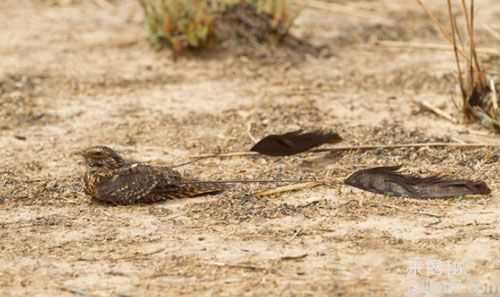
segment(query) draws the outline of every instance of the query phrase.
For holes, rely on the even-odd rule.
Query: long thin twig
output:
[[[425,108],[429,110],[439,116],[453,123],[456,123],[456,120],[449,114],[438,108],[434,106],[429,103],[421,101],[415,100],[416,103]]]
[[[376,204],[384,207],[398,210],[404,212],[412,214],[421,215],[427,216],[435,218],[443,218],[443,216],[441,215],[436,214],[422,211],[413,211],[407,210],[397,206],[386,204],[380,203],[378,203]]]
[[[500,33],[495,30],[495,29],[488,25],[485,25],[484,27],[493,37],[499,41],[500,41]]]
[[[457,69],[458,75],[458,80],[463,100],[463,105],[464,113],[467,114],[469,106],[468,108],[467,94],[463,77],[459,56],[459,49],[456,38],[456,33],[457,29],[456,20],[453,14],[452,9],[451,1],[449,0],[447,1],[448,7],[448,11],[450,20],[450,24],[452,31],[452,43],[454,51]]]
[[[471,58],[476,68],[475,69],[480,76],[484,73],[480,64],[479,59],[477,53],[477,48],[475,40],[475,0],[470,0],[470,10],[467,14],[467,9],[465,4],[465,0],[462,0],[462,2],[464,13],[468,22],[469,34],[470,50]],[[479,82],[484,89],[486,81],[480,79]]]
[[[451,44],[452,40],[452,39],[449,32],[443,27],[437,18],[427,7],[422,0],[416,0],[417,2],[424,10],[431,19],[437,26],[443,38],[450,42]]]
[[[400,41],[378,40],[380,41],[376,41],[375,45],[387,47],[401,48],[412,49],[420,49],[437,50],[450,51],[454,51],[454,47],[449,45],[437,43],[408,42]],[[479,53],[490,55],[498,55],[499,53],[497,49],[494,48],[484,47],[482,48],[478,48],[475,50]],[[457,48],[457,50],[460,54],[460,49]]]
[[[253,143],[257,143],[258,142],[258,138],[257,140],[252,133],[253,122],[248,122],[247,127],[247,134],[252,141]]]
[[[498,95],[496,89],[495,83],[493,79],[490,79],[490,87],[492,94],[491,98],[493,109],[494,110],[496,111],[498,108]]]
[[[256,179],[252,180],[246,180],[242,179],[240,180],[211,180],[207,181],[201,180],[202,181],[195,180],[191,180],[181,181],[175,182],[176,185],[191,184],[230,184],[234,183],[238,184],[245,183],[259,183],[263,184],[270,183],[300,183],[298,184],[304,183],[317,182],[317,180],[298,180],[300,179],[294,180],[281,179],[261,180]]]
[[[452,24],[452,29],[451,36],[450,35],[450,34],[443,26],[439,21],[432,13],[423,2],[422,0],[416,0],[421,6],[438,28],[443,38],[449,42],[451,44],[456,44],[455,35],[456,34],[462,42],[463,43],[460,33],[455,31]],[[470,61],[468,56],[466,55],[464,46],[453,49],[456,51],[458,50],[458,53],[467,60],[472,63],[472,61]],[[450,15],[450,21],[451,19],[453,24],[456,22],[455,18]],[[448,0],[448,5],[450,11],[451,9],[450,2]],[[455,27],[456,29],[456,25],[455,23]]]
[[[96,5],[103,9],[112,9],[114,8],[113,4],[112,4],[106,0],[93,0],[93,1],[95,4]]]
[[[216,262],[211,262],[213,263],[206,263],[209,265],[220,267],[235,268],[251,270],[258,271],[268,271],[271,269],[269,268],[256,266],[248,264],[232,264]]]
[[[374,21],[382,23],[386,23],[388,20],[380,16],[375,15],[371,12],[368,11],[364,12],[358,8],[354,8],[346,5],[328,2],[319,1],[315,0],[302,0],[298,1],[301,5],[301,6],[314,9],[336,13],[349,14],[349,15]]]
[[[308,189],[318,186],[322,184],[321,182],[307,182],[303,183],[295,184],[283,186],[267,190],[255,193],[256,197],[262,197],[275,195],[293,191],[297,191],[301,190]]]
[[[188,161],[181,163],[180,163],[170,166],[169,167],[173,169],[176,168],[182,167],[187,165],[195,163],[202,160],[202,159],[206,159],[204,158],[199,158],[197,159]]]
[[[306,253],[303,254],[295,256],[284,256],[278,259],[281,261],[296,260],[307,258],[306,257],[309,255]]]
[[[496,144],[474,143],[468,143],[464,144],[460,143],[436,142],[432,142],[430,143],[414,143],[404,144],[382,145],[378,144],[372,145],[346,146],[337,146],[329,148],[315,149],[308,151],[308,153],[314,153],[325,152],[338,151],[361,150],[388,149],[412,148],[427,147],[439,147],[462,148],[470,148],[493,147],[500,147],[500,145]],[[246,151],[241,152],[236,152],[213,154],[202,154],[190,156],[190,158],[208,158],[231,157],[238,157],[255,156],[260,154],[256,152]]]
[[[108,260],[115,261],[121,260],[140,259],[149,259],[151,258],[147,258],[151,256],[162,252],[165,251],[165,248],[161,248],[150,252],[137,254],[128,256],[118,257],[108,259]],[[92,261],[90,262],[97,261],[101,261],[101,258],[78,258],[78,261]]]
[[[94,295],[90,295],[86,292],[84,292],[78,289],[67,287],[62,286],[58,288],[60,290],[71,294],[83,296],[96,296]]]

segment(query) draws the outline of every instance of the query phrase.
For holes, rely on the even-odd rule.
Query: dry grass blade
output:
[[[496,39],[500,42],[500,32],[498,32],[490,26],[489,25],[485,25],[484,27],[487,31],[488,32]],[[499,53],[500,55],[500,52],[498,52]]]
[[[364,12],[358,8],[350,7],[346,5],[336,3],[328,2],[313,0],[301,0],[297,1],[305,7],[322,11],[326,11],[330,12],[347,14],[352,16],[379,22],[382,23],[386,23],[387,19],[373,14],[373,13],[368,11]]]
[[[492,97],[491,95],[492,102],[492,106],[494,110],[497,110],[498,108],[498,98],[497,89],[496,91],[495,83],[493,79],[491,79],[489,80],[490,84],[490,88],[492,91]]]
[[[208,263],[208,265],[210,265],[220,267],[231,268],[244,269],[256,271],[267,271],[271,269],[265,267],[261,267],[249,264],[231,264],[215,262]]]
[[[418,215],[422,215],[440,219],[441,218],[445,217],[444,216],[432,213],[420,211],[416,212],[410,211],[408,210],[394,205],[384,204],[380,203],[382,204],[377,204],[384,207],[393,209],[401,211],[406,213]]]
[[[93,0],[94,3],[101,8],[106,9],[113,9],[114,7],[114,5],[108,1],[106,0]]]
[[[454,47],[450,45],[434,43],[412,42],[393,41],[387,40],[380,40],[375,42],[375,45],[379,46],[399,48],[412,49],[420,49],[437,50],[450,51],[454,51]],[[489,55],[496,55],[500,53],[494,47],[482,47],[480,48],[476,48],[477,53]]]
[[[279,259],[281,261],[298,260],[306,258],[309,255],[306,253],[303,254],[295,256],[284,256]]]
[[[426,102],[414,100],[414,101],[422,107],[429,110],[439,116],[453,123],[455,123],[457,122],[451,115],[436,107],[431,104]]]
[[[460,59],[458,54],[459,48],[457,44],[456,35],[456,20],[453,14],[452,9],[451,2],[452,1],[448,0],[448,9],[450,21],[450,23],[452,31],[452,43],[454,50],[455,58],[457,66],[458,80],[462,95],[462,98],[466,98],[466,94],[462,70],[460,63]],[[466,106],[465,101],[463,105],[464,111],[464,113],[467,114],[466,109],[465,111]]]
[[[443,38],[451,44],[454,44],[455,34],[452,29],[452,33],[450,34],[439,21],[436,16],[432,13],[424,3],[422,0],[416,0],[426,13],[431,19],[433,23],[437,26]],[[459,53],[465,58],[467,59],[467,56],[463,49],[459,48],[458,49]]]
[[[267,190],[261,191],[254,194],[258,197],[262,197],[271,196],[288,192],[296,191],[313,188],[322,184],[321,182],[304,182],[306,183],[301,183],[283,186]]]
[[[432,20],[437,27],[441,34],[444,38],[445,39],[451,43],[452,39],[451,35],[450,34],[441,24],[437,18],[427,7],[422,0],[416,0],[417,2],[423,9],[426,13]]]

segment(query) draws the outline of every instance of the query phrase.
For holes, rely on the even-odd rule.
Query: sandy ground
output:
[[[98,7],[99,1],[79,1],[52,7],[46,1],[2,0],[0,8],[0,296],[468,296],[500,296],[500,219],[499,148],[465,149],[429,148],[314,154],[275,159],[266,157],[209,159],[182,167],[181,172],[205,179],[298,178],[311,176],[332,180],[332,185],[272,197],[256,198],[250,193],[272,186],[260,185],[235,186],[225,193],[214,196],[142,206],[109,206],[93,203],[80,190],[81,161],[71,153],[90,145],[110,145],[131,158],[164,165],[183,163],[195,154],[246,150],[252,145],[247,129],[258,138],[270,133],[297,129],[328,128],[338,131],[345,139],[344,145],[454,141],[500,143],[497,137],[477,125],[453,124],[420,108],[413,100],[427,100],[457,115],[450,98],[456,89],[451,52],[379,47],[376,40],[439,42],[439,34],[413,1],[334,1],[367,10],[371,18],[306,9],[292,31],[318,45],[327,46],[330,53],[320,58],[308,57],[301,62],[269,58],[255,59],[231,55],[207,59],[183,58],[174,63],[168,51],[154,52],[147,43],[137,2],[124,0],[113,7]],[[353,171],[366,166],[404,163],[407,173],[448,175],[485,180],[493,190],[490,196],[435,200],[398,199],[367,193],[337,183]],[[478,0],[478,25],[499,23],[500,7],[497,0]],[[431,7],[443,21],[446,17],[445,6],[436,3]],[[491,47],[483,30],[477,35],[482,45]],[[492,67],[499,65],[499,58],[484,57]]]

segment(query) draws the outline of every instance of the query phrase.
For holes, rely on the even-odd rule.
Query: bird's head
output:
[[[77,153],[84,158],[86,166],[90,168],[117,168],[123,165],[125,161],[119,154],[112,149],[108,147],[104,146],[95,146],[86,149]]]

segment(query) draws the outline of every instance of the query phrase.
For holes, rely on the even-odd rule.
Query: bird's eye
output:
[[[100,167],[103,165],[97,161],[92,161],[88,163],[89,167]]]

